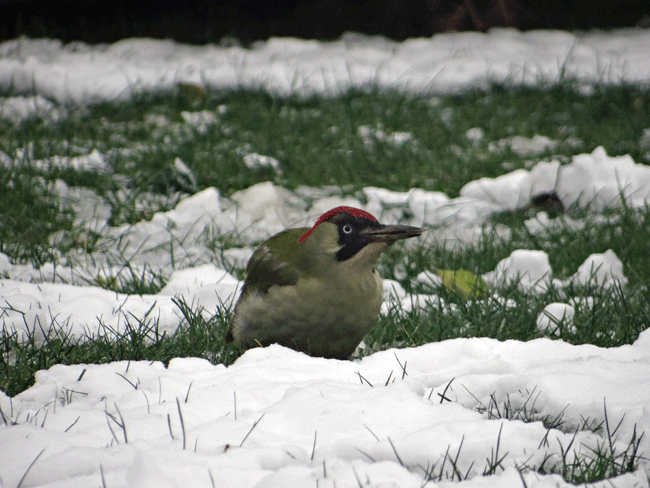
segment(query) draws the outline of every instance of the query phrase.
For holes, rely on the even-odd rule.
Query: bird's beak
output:
[[[421,235],[423,233],[423,229],[411,226],[401,225],[383,225],[376,228],[368,228],[361,231],[360,233],[366,237],[371,242],[383,242],[392,243],[398,240],[404,239]]]

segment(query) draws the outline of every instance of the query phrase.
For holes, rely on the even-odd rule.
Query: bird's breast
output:
[[[353,353],[357,345],[376,321],[383,298],[382,280],[375,271],[357,274],[353,279],[337,279],[331,276],[327,279],[301,278],[293,286],[271,286],[266,294],[252,294],[238,305],[233,330],[237,342],[250,347],[256,343],[265,344],[276,342],[319,356],[334,357],[346,357]]]

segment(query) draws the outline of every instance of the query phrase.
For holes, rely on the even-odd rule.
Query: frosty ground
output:
[[[603,452],[622,457],[634,444],[648,456],[650,424],[650,334],[646,329],[632,345],[608,349],[547,339],[501,342],[485,338],[462,339],[376,353],[355,362],[313,358],[276,346],[248,351],[230,368],[195,358],[176,358],[168,364],[140,362],[59,366],[37,373],[35,386],[12,398],[2,394],[0,405],[4,426],[0,431],[0,486],[432,486],[439,485],[519,487],[569,486],[559,474],[546,474],[581,457]],[[236,297],[239,281],[209,258],[198,237],[208,228],[221,233],[234,232],[246,242],[255,242],[289,226],[306,225],[325,210],[340,204],[362,207],[386,221],[438,228],[435,238],[451,243],[472,241],[486,218],[496,212],[519,207],[536,193],[555,191],[565,204],[589,205],[594,212],[621,202],[640,208],[650,203],[650,169],[627,156],[609,157],[603,147],[563,165],[553,161],[465,185],[457,198],[416,189],[404,193],[369,187],[363,190],[364,202],[317,187],[290,192],[268,181],[226,198],[210,187],[183,200],[173,209],[131,226],[109,227],[101,200],[92,192],[60,183],[56,191],[74,207],[77,225],[100,232],[106,244],[90,264],[81,253],[66,256],[68,265],[46,264],[40,267],[14,263],[0,253],[0,292],[3,327],[21,334],[47,335],[46,327],[56,323],[77,338],[124,329],[134,320],[156,319],[161,332],[173,333],[182,320],[171,298],[181,296],[207,314]],[[109,46],[62,45],[55,41],[21,39],[0,45],[0,87],[17,95],[0,100],[2,116],[17,122],[36,112],[53,118],[65,116],[65,104],[121,99],[139,91],[167,88],[182,81],[216,88],[261,87],[275,94],[334,94],[370,84],[422,93],[446,92],[506,80],[519,83],[558,82],[566,75],[580,81],[587,92],[593,82],[648,82],[650,78],[650,31],[640,30],[581,34],[496,30],[486,34],[449,34],[399,43],[352,35],[332,44],[277,38],[247,50],[236,47],[191,47],[163,41],[128,40]],[[624,287],[623,265],[613,251],[590,256],[572,277],[558,281],[544,252],[519,250],[483,277],[495,288],[513,278],[529,293],[594,280],[603,287]],[[119,275],[122,269],[110,269],[112,253],[128,255],[133,266],[166,272],[171,279],[157,295],[124,295],[87,285],[90,277]],[[409,295],[395,282],[386,281],[384,314],[397,304],[402,310],[421,309],[441,299],[434,295]],[[570,324],[577,302],[550,303],[536,323],[540,329]],[[602,486],[648,486],[648,464],[643,458],[637,471],[602,482]],[[105,162],[100,152],[46,162],[101,171]],[[534,153],[552,140],[515,138],[505,143]],[[253,251],[250,246],[231,249],[223,258],[242,265]],[[556,223],[542,212],[525,223],[532,233]],[[409,135],[374,133],[371,137],[401,144]],[[274,166],[273,160],[256,154],[246,164]],[[423,271],[416,280],[425,283],[437,279],[433,272]],[[508,298],[496,292],[489,298],[508,306]],[[14,155],[0,155],[3,164],[17,164]],[[205,113],[188,114],[187,118],[205,122]]]

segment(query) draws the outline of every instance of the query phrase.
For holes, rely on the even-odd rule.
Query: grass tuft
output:
[[[580,430],[576,429],[575,433],[569,444],[565,446],[558,439],[558,452],[548,454],[538,466],[519,466],[520,470],[533,470],[542,474],[560,474],[567,482],[575,484],[592,483],[611,478],[627,473],[631,473],[637,470],[641,462],[646,462],[650,460],[640,450],[640,446],[645,433],[638,434],[635,424],[630,440],[620,443],[618,431],[622,423],[623,417],[612,430],[607,412],[606,403],[604,403],[604,420],[598,423],[599,428],[605,426],[604,435],[596,440],[595,446],[583,443],[575,445]]]

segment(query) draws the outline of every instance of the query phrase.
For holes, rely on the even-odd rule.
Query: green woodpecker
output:
[[[276,234],[257,248],[247,265],[245,281],[226,336],[226,342],[232,342],[244,349],[276,343],[319,357],[346,359],[351,355],[377,319],[383,297],[382,281],[374,267],[381,253],[398,240],[420,235],[423,229],[401,225],[381,225],[370,213],[351,207],[341,206],[328,211],[319,218],[313,227],[290,229]]]

